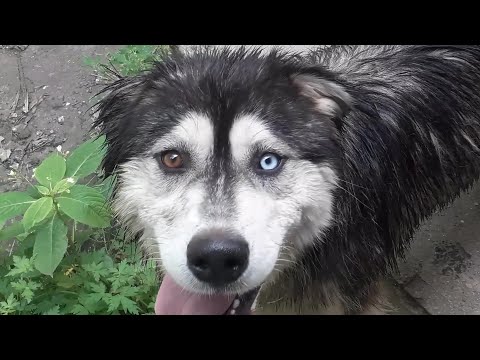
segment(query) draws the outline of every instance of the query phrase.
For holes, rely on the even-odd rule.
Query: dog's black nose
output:
[[[204,232],[193,237],[187,248],[187,257],[188,267],[197,278],[202,281],[217,287],[224,286],[238,279],[247,268],[249,255],[249,250],[247,242],[240,236],[224,232]]]

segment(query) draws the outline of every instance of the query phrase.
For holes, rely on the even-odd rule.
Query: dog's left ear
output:
[[[322,74],[318,74],[315,70],[306,70],[308,71],[295,73],[291,77],[292,83],[299,89],[300,94],[308,98],[314,102],[316,108],[320,113],[329,117],[335,120],[341,120],[349,111],[352,104],[352,99],[342,85],[333,79],[329,79]]]

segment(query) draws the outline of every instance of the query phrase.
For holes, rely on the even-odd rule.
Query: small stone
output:
[[[19,162],[21,162],[23,158],[24,154],[24,153],[23,149],[19,148],[13,150],[10,157],[10,161]]]
[[[25,128],[21,129],[16,132],[16,136],[20,139],[26,139],[30,137],[31,135],[31,130],[28,128]]]
[[[476,202],[475,201],[474,206],[479,206],[479,204],[480,203]]]
[[[50,144],[51,146],[56,147],[64,143],[66,141],[63,139],[61,139],[57,137],[53,137],[55,138],[51,139]]]
[[[460,220],[460,224],[461,222],[463,225],[464,221],[465,220]]]
[[[12,113],[11,116],[13,118],[17,118],[18,114],[17,116],[17,113]]]
[[[6,149],[0,148],[0,162],[3,162],[10,158],[11,153],[11,151],[10,149]]]
[[[54,130],[50,130],[49,132],[50,134],[54,134]]]
[[[33,152],[33,153],[29,155],[29,161],[32,166],[36,166],[40,164],[43,159],[43,155],[41,153],[37,152]]]
[[[60,116],[57,121],[59,122],[57,123],[63,124],[64,122],[64,116]]]

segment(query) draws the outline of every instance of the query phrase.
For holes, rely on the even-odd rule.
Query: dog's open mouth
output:
[[[158,293],[155,306],[155,313],[158,315],[249,315],[252,313],[251,309],[260,288],[259,287],[241,295],[228,295],[224,294],[208,295],[201,295],[188,292],[184,289],[175,283],[169,275],[165,275]]]

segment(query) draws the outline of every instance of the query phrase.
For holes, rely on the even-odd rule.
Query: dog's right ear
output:
[[[105,95],[102,99],[98,101],[94,110],[99,114],[92,127],[99,129],[100,135],[104,135],[106,139],[106,152],[102,163],[102,167],[106,176],[111,175],[117,166],[128,158],[129,151],[128,147],[122,140],[128,138],[128,133],[132,128],[134,119],[131,118],[132,111],[138,104],[141,100],[143,91],[145,87],[145,79],[141,76],[135,76],[121,78],[104,88],[98,95]]]

